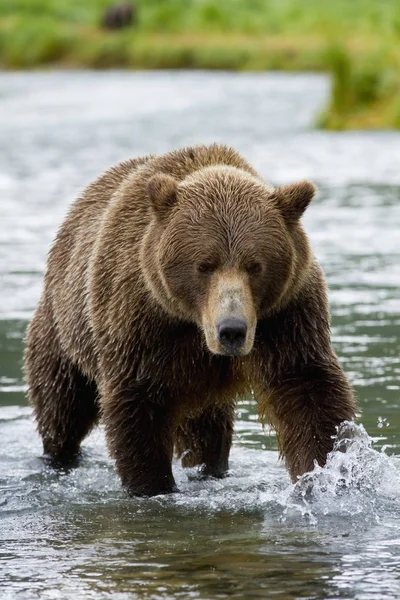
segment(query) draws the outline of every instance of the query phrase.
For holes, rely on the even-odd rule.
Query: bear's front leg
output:
[[[304,473],[312,470],[316,460],[321,467],[325,464],[327,455],[332,449],[337,426],[343,421],[355,418],[355,400],[349,383],[334,354],[330,360],[305,364],[275,379],[269,389],[267,402],[261,408],[268,415],[277,433],[280,451],[285,460],[293,482]]]
[[[158,403],[150,400],[151,396],[146,389],[135,389],[118,392],[108,392],[102,397],[103,417],[105,423],[106,437],[111,456],[115,459],[117,472],[121,479],[122,484],[130,494],[140,496],[151,496],[179,491],[172,475],[173,433],[168,413],[160,398]]]

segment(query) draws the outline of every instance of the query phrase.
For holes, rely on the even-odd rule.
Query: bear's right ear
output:
[[[176,202],[176,198],[178,182],[172,177],[168,175],[159,173],[151,177],[147,185],[147,190],[155,215],[161,219],[167,217],[170,211]]]

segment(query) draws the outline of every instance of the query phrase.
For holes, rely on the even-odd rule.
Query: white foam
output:
[[[290,486],[281,493],[280,500],[284,509],[282,519],[301,516],[315,524],[325,516],[350,517],[360,516],[367,522],[372,521],[379,522],[380,511],[385,509],[385,503],[389,504],[400,495],[400,463],[398,457],[389,457],[385,453],[374,450],[372,441],[362,424],[358,425],[353,422],[344,422],[340,427],[332,450],[324,467],[316,465],[313,471],[302,476],[294,486]]]

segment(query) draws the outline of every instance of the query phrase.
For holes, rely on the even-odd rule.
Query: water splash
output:
[[[353,422],[344,422],[339,426],[332,452],[328,456],[325,467],[321,467],[316,464],[313,471],[305,474],[292,486],[287,487],[281,494],[280,500],[284,509],[282,520],[301,515],[312,524],[317,524],[321,517],[332,516],[353,518],[358,516],[367,522],[374,521],[379,524],[381,510],[388,510],[388,504],[395,501],[400,492],[400,481],[399,460],[395,457],[389,457],[385,453],[374,450],[372,441],[362,424],[358,425]]]

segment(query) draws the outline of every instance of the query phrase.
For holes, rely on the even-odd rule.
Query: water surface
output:
[[[400,597],[400,490],[399,345],[400,321],[400,135],[396,133],[329,133],[312,130],[313,120],[327,98],[328,80],[308,75],[192,73],[69,73],[0,74],[0,598],[92,598],[101,599],[234,598],[383,599]],[[270,181],[279,184],[307,177],[317,182],[320,192],[304,218],[309,237],[328,278],[334,345],[359,397],[360,425],[341,432],[348,451],[333,453],[324,469],[317,469],[293,487],[278,457],[275,435],[260,426],[252,400],[239,405],[230,477],[222,481],[198,481],[195,471],[173,465],[181,494],[148,500],[128,498],[121,488],[107,454],[101,427],[85,443],[81,467],[69,473],[55,473],[41,461],[41,445],[24,394],[21,364],[24,331],[39,297],[48,248],[69,203],[87,183],[108,166],[129,156],[163,152],[189,143],[221,141],[235,146]]]

